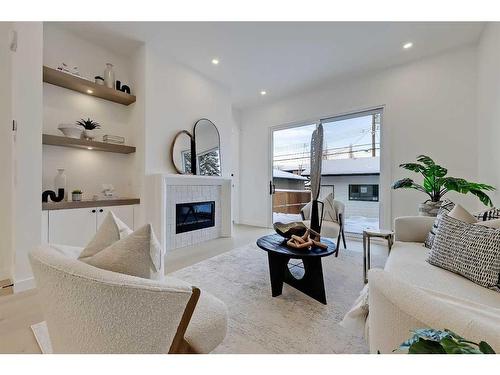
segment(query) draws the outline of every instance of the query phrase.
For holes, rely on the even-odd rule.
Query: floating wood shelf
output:
[[[68,209],[85,208],[102,207],[140,204],[140,198],[114,198],[112,199],[103,199],[93,200],[73,201],[49,202],[42,202],[42,210],[53,210]]]
[[[43,81],[54,85],[72,90],[91,96],[93,96],[128,106],[136,101],[136,96],[129,94],[101,85],[99,85],[91,81],[68,74],[58,70],[43,66]]]
[[[132,146],[87,140],[85,139],[70,138],[68,137],[44,134],[42,136],[42,143],[46,145],[58,146],[84,149],[100,151],[117,153],[128,154],[136,152],[136,148]]]

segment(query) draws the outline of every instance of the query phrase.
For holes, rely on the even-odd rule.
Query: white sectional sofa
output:
[[[429,327],[439,329],[447,328],[466,338],[478,342],[482,340],[487,341],[500,354],[500,293],[480,286],[461,276],[429,264],[426,260],[429,250],[422,245],[435,219],[430,217],[402,217],[395,220],[395,242],[384,269],[372,269],[369,273],[369,314],[367,322],[368,341],[371,353],[390,353],[411,335],[410,331],[417,328]]]

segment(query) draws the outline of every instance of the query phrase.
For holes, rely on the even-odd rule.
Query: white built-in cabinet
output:
[[[130,228],[134,230],[134,211],[135,205],[124,205],[119,206],[84,208],[49,210],[43,212],[42,219],[42,238],[46,238],[46,242],[56,244],[84,247],[89,243],[109,211],[111,211]]]

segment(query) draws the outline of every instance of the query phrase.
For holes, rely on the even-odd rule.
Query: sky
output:
[[[353,144],[353,150],[364,150],[370,148],[371,142],[372,115],[369,115],[350,119],[327,122],[323,122],[324,136],[324,148],[329,150],[329,158],[349,158],[349,145]],[[274,167],[282,169],[296,169],[298,165],[308,163],[310,142],[312,133],[317,126],[314,124],[307,124],[303,126],[275,131],[273,134],[274,154]],[[354,157],[370,157],[372,153],[363,151],[354,152]],[[376,130],[376,143],[380,143],[380,129]]]

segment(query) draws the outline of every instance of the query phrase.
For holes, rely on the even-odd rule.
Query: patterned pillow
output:
[[[488,209],[484,211],[482,211],[474,215],[478,220],[485,221],[496,219],[500,219],[500,209],[495,207],[494,208]]]
[[[500,230],[493,229],[479,225],[469,224],[453,218],[445,214],[441,218],[438,230],[434,239],[433,245],[428,257],[427,261],[431,264],[461,275],[477,284],[500,292],[499,276],[500,274]]]
[[[442,203],[440,208],[437,214],[436,219],[424,243],[424,247],[431,249],[433,244],[434,239],[438,229],[439,223],[441,219],[444,214],[448,214],[454,208],[455,204],[449,200],[445,199]]]

